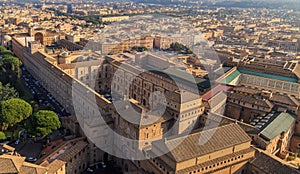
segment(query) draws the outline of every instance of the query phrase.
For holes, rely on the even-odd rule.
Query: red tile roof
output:
[[[218,92],[223,91],[229,91],[233,89],[233,87],[219,84],[220,85],[218,85],[207,92],[202,96],[202,99],[205,101],[207,101],[217,94]]]

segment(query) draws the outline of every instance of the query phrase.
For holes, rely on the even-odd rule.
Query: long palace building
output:
[[[244,127],[250,129],[254,128],[243,123],[217,115],[210,117],[206,114],[205,108],[202,102],[202,98],[197,96],[190,86],[185,74],[180,69],[164,68],[169,63],[156,55],[149,54],[139,55],[118,54],[99,58],[99,65],[93,59],[91,63],[79,63],[76,67],[73,62],[68,61],[68,55],[64,53],[59,58],[46,52],[43,46],[38,41],[23,42],[24,38],[12,37],[12,50],[22,61],[27,70],[35,77],[72,116],[61,118],[64,126],[83,136],[87,137],[89,144],[89,156],[87,163],[92,164],[113,159],[120,165],[124,173],[157,173],[166,174],[219,173],[244,173],[251,172],[257,173],[262,172],[257,170],[260,166],[255,163],[255,148],[251,147],[251,139],[246,133]],[[144,115],[150,110],[150,105],[161,102],[158,95],[152,104],[149,95],[155,91],[159,91],[166,96],[165,104],[167,108],[160,119],[152,123],[143,125],[137,125],[122,117],[116,110],[112,102],[101,95],[107,91],[128,100],[133,107],[141,116],[140,120],[147,119],[153,115]],[[151,66],[160,66],[165,73],[150,72],[144,73],[139,72],[145,61]],[[166,154],[158,157],[154,154],[160,153],[160,147],[170,148],[182,135],[186,136],[183,142]],[[210,87],[204,79],[196,79],[196,85],[199,90],[200,96]],[[116,134],[129,138],[143,142],[137,145],[113,136]],[[204,144],[197,144],[199,138],[208,134],[213,136]],[[134,158],[138,151],[146,155],[147,160],[139,161]],[[127,83],[131,83],[128,94],[125,98],[123,89]],[[98,125],[99,117],[98,110],[105,121],[104,125]],[[165,75],[170,73],[172,78],[178,80],[181,91],[171,78]],[[96,147],[94,137],[101,141],[101,148]],[[77,170],[75,165],[71,170],[80,173],[86,169],[81,168]],[[206,121],[212,125],[205,130],[202,129]],[[124,159],[114,157],[112,153],[120,153]],[[127,106],[122,106],[121,111],[130,113]],[[106,125],[113,130],[113,134],[108,133]],[[170,127],[174,128],[166,138],[165,133],[169,131]],[[97,72],[97,77],[91,76],[91,72]],[[107,149],[112,155],[105,152],[100,149]],[[129,66],[128,61],[137,66]],[[255,168],[251,167],[251,163],[256,164]],[[192,132],[189,136],[184,132]],[[97,56],[95,52],[90,56]],[[293,81],[289,88],[293,88]],[[74,118],[75,114],[81,117]],[[81,128],[75,126],[79,123]],[[117,80],[112,80],[114,75]],[[154,64],[157,60],[160,64]],[[96,101],[91,100],[92,96]]]

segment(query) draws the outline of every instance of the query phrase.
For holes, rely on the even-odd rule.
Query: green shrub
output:
[[[6,138],[5,133],[1,131],[0,132],[0,140],[5,140]]]
[[[287,160],[290,161],[292,161],[296,159],[296,157],[294,156],[288,156]]]

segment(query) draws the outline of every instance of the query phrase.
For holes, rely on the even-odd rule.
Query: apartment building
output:
[[[124,20],[128,20],[129,18],[129,16],[114,16],[112,17],[104,17],[100,18],[101,22],[116,22]]]

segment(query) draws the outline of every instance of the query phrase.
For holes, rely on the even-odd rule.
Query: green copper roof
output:
[[[260,72],[256,72],[247,70],[239,69],[240,70],[236,70],[231,73],[222,80],[221,83],[225,84],[229,84],[241,74],[246,74],[256,76],[262,77],[270,79],[274,79],[282,81],[292,82],[297,83],[298,81],[298,79],[296,78],[288,77],[277,75],[269,74]]]
[[[257,72],[246,70],[244,70],[240,69],[239,71],[243,74],[247,74],[256,76],[260,76],[261,77],[274,79],[284,81],[293,82],[297,82],[298,80],[299,79],[288,77],[282,76],[270,74],[265,73]]]
[[[221,82],[221,83],[225,84],[229,84],[230,83],[241,74],[238,70],[236,70],[234,71],[223,79]]]
[[[271,140],[272,139],[281,134],[283,131],[286,132],[290,129],[295,120],[295,116],[291,114],[287,113],[281,113],[265,127],[262,129],[260,133],[266,137]]]

